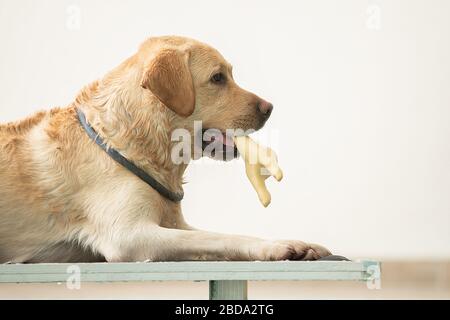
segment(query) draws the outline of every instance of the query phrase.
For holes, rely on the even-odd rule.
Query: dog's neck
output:
[[[188,164],[174,164],[171,158],[172,145],[171,136],[175,124],[174,115],[158,99],[136,85],[136,79],[123,79],[123,72],[121,77],[116,77],[114,71],[101,80],[93,83],[82,90],[75,101],[75,107],[79,108],[86,116],[87,121],[109,146],[117,150],[130,161],[142,169],[172,191],[177,192],[182,191],[183,175]]]

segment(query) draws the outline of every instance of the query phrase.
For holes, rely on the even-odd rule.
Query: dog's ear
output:
[[[158,53],[150,62],[147,66],[141,84],[142,87],[148,89],[166,106],[179,115],[185,117],[189,116],[193,113],[195,104],[195,96],[193,80],[188,65],[188,58],[187,54],[177,50],[166,49]]]

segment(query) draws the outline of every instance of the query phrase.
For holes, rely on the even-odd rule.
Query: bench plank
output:
[[[63,282],[67,281],[70,277],[79,272],[81,282],[94,282],[155,281],[199,281],[222,280],[341,280],[358,281],[377,280],[380,274],[379,270],[380,266],[379,262],[364,260],[362,261],[289,261],[267,262],[224,262],[220,261],[196,262],[191,261],[183,262],[149,262],[127,263],[83,263],[73,264],[67,263],[57,264],[53,263],[47,264],[0,264],[0,283]]]

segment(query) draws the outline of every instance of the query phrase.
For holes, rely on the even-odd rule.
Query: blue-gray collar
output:
[[[103,140],[87,122],[86,118],[83,112],[77,108],[76,109],[79,121],[81,125],[91,139],[99,146],[115,161],[120,164],[142,180],[154,189],[161,195],[166,198],[174,202],[178,202],[182,200],[184,196],[184,192],[182,190],[179,194],[168,189],[154,178],[121,155],[118,151],[113,148],[107,146]]]

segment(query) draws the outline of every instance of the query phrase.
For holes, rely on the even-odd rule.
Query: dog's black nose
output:
[[[258,104],[258,108],[261,113],[266,117],[269,117],[273,109],[273,107],[272,103],[266,101],[262,99],[261,100]]]

